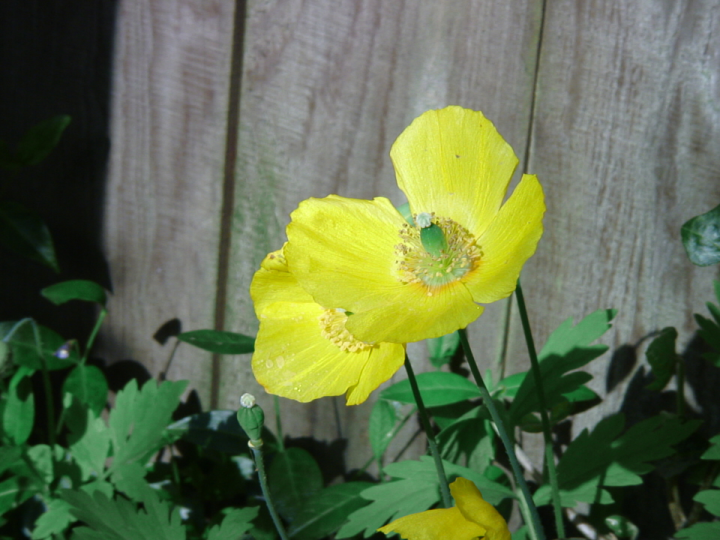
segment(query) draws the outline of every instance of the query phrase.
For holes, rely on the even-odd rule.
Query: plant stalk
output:
[[[257,441],[251,441],[247,444],[252,451],[256,463],[261,489],[265,498],[266,504],[274,524],[281,540],[289,540],[287,533],[281,520],[276,510],[267,482],[267,477],[265,469],[262,448],[262,440]]]
[[[438,476],[443,503],[446,508],[451,508],[453,504],[444,468],[440,454],[430,422],[417,382],[412,366],[408,357],[406,355],[405,362],[405,366],[409,381],[417,407],[422,426],[426,434],[429,447],[434,461]]]
[[[535,346],[520,280],[518,278],[516,290],[516,298],[520,315],[531,364],[532,372],[535,382],[535,387],[540,407],[541,420],[543,433],[546,464],[551,487],[552,500],[558,537],[565,538],[565,533],[562,508],[555,464],[551,428],[547,410],[548,410],[542,379],[542,374]]]
[[[532,536],[537,540],[546,540],[537,510],[519,464],[515,451],[504,424],[481,375],[468,341],[466,329],[460,329],[459,333],[464,352],[474,378],[497,429],[498,434],[506,450],[515,479],[522,495],[521,508],[523,504],[527,507],[526,520]]]

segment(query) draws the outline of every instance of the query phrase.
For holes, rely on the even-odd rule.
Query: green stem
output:
[[[539,516],[515,453],[514,448],[501,417],[479,371],[477,364],[468,342],[466,329],[460,329],[459,333],[461,342],[470,368],[484,402],[488,409],[507,454],[518,487],[519,487],[530,518],[527,523],[533,537],[538,540],[545,540]]]
[[[278,448],[280,452],[285,452],[284,441],[284,437],[282,427],[280,405],[279,397],[276,395],[273,396],[274,400],[274,406],[276,422],[276,432],[278,444]]]
[[[542,379],[542,374],[535,346],[520,280],[518,278],[516,290],[516,298],[531,363],[531,367],[535,383],[535,389],[540,407],[541,420],[544,440],[546,465],[550,482],[553,507],[558,538],[565,538],[565,533],[562,509],[554,457],[551,428],[547,410],[548,410]]]
[[[89,337],[83,354],[81,360],[80,365],[84,365],[100,328],[107,314],[107,310],[103,307],[101,310],[94,327]]]
[[[440,454],[430,422],[417,382],[412,366],[408,357],[406,355],[405,362],[405,366],[409,381],[417,407],[422,426],[426,434],[431,453],[434,460],[438,476],[444,506],[450,509],[453,505],[452,500],[444,468]]]
[[[257,467],[261,489],[265,498],[266,504],[274,524],[281,540],[288,540],[288,536],[286,532],[283,524],[275,508],[273,501],[267,482],[267,478],[265,470],[262,448],[262,440],[250,442],[249,446],[252,451]]]
[[[684,385],[685,383],[685,364],[683,358],[678,356],[676,363],[676,382],[677,386],[676,397],[676,407],[677,413],[681,420],[684,419],[685,413]]]

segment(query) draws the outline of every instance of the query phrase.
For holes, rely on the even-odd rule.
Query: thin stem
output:
[[[539,516],[515,453],[514,448],[500,415],[480,373],[467,339],[467,332],[462,328],[459,332],[461,342],[469,365],[484,402],[488,409],[495,425],[499,436],[505,448],[517,485],[522,493],[521,509],[524,503],[527,507],[526,521],[533,537],[538,540],[546,540],[542,529]]]
[[[285,452],[284,441],[284,437],[282,427],[280,405],[279,397],[276,395],[273,396],[274,400],[274,406],[276,422],[276,433],[278,444],[278,448],[280,452]]]
[[[254,441],[259,446],[255,446],[251,441],[249,444],[253,454],[257,467],[261,489],[265,498],[266,504],[274,524],[281,540],[288,540],[288,536],[286,532],[283,524],[275,508],[273,501],[267,482],[262,449],[262,441]]]
[[[80,365],[84,365],[100,328],[107,314],[107,310],[103,307],[100,312],[93,329],[89,337],[83,354],[81,360]]]
[[[406,355],[405,362],[405,366],[409,381],[417,407],[422,426],[426,434],[431,453],[434,460],[438,476],[444,506],[447,508],[452,508],[452,499],[450,493],[446,475],[440,454],[430,422],[417,382],[412,366],[408,357]]]
[[[532,372],[535,383],[535,389],[540,407],[541,420],[544,440],[546,464],[551,487],[551,493],[558,538],[565,538],[563,515],[554,457],[551,428],[547,410],[548,409],[542,379],[542,374],[535,346],[520,280],[518,278],[516,290],[516,298],[530,358]]]
[[[677,413],[681,420],[684,419],[685,413],[685,400],[684,396],[685,376],[685,366],[684,359],[678,356],[676,363],[676,382],[677,386],[676,397],[676,407]]]

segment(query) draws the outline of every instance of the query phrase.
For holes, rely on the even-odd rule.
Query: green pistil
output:
[[[435,224],[431,224],[428,226],[421,229],[420,234],[422,245],[428,253],[434,257],[442,257],[447,252],[448,244],[442,229]]]

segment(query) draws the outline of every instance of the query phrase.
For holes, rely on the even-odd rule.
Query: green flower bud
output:
[[[264,413],[261,407],[256,404],[254,396],[250,394],[246,393],[240,399],[241,408],[237,411],[237,418],[240,425],[250,439],[250,444],[255,447],[262,446],[262,441],[261,434],[264,423]]]

